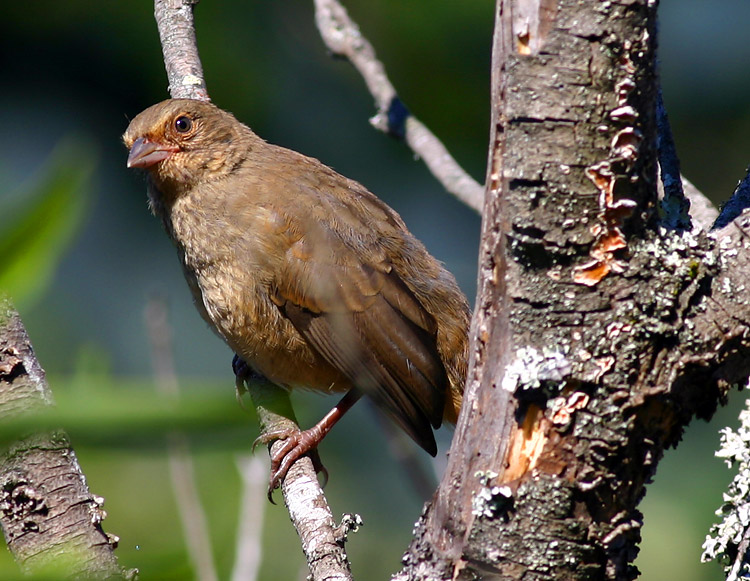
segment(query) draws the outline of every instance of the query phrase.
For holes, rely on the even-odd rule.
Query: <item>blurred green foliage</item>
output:
[[[19,308],[27,308],[36,301],[49,286],[55,270],[76,233],[80,231],[90,204],[90,179],[94,166],[93,155],[83,142],[70,140],[60,142],[43,166],[37,173],[32,184],[27,184],[0,198],[0,289],[15,300]]]
[[[174,252],[155,219],[148,214],[142,178],[127,171],[120,137],[131,117],[168,94],[151,3],[38,0],[33,8],[18,2],[4,5],[0,28],[0,287],[11,289],[59,405],[43,422],[67,429],[93,492],[106,498],[104,529],[121,537],[118,555],[125,567],[139,567],[143,581],[193,579],[169,482],[165,440],[170,430],[182,429],[190,440],[220,578],[229,579],[234,556],[241,483],[234,462],[247,453],[257,433],[256,419],[236,406],[229,350],[207,330],[193,308]],[[410,228],[453,271],[470,299],[474,296],[479,218],[445,194],[407,149],[370,129],[367,120],[375,111],[362,81],[348,64],[329,59],[314,27],[312,2],[253,2],[225,0],[197,5],[198,40],[211,98],[270,140],[314,156],[364,184],[398,210]],[[459,4],[445,0],[347,0],[347,8],[376,48],[406,105],[437,134],[476,180],[483,179],[488,134],[490,41],[494,11],[493,0],[468,0]],[[727,197],[747,166],[750,78],[745,72],[750,49],[743,26],[750,18],[747,0],[661,0],[660,56],[664,93],[685,174],[717,202]],[[327,491],[335,514],[358,512],[366,523],[347,545],[358,581],[385,579],[397,569],[422,503],[397,466],[368,407],[358,405],[320,447],[331,476]],[[676,578],[689,581],[719,578],[717,566],[699,564],[700,546],[730,475],[712,455],[721,425],[735,420],[741,401],[710,423],[691,426],[678,450],[667,454],[643,504],[645,514],[644,545],[637,563],[645,580]],[[168,297],[182,397],[175,402],[155,394],[143,311],[153,292]],[[260,579],[273,581],[304,578],[303,560],[283,507],[265,506]],[[293,395],[301,424],[312,425],[334,402],[304,393]],[[8,552],[0,550],[0,579],[20,579]],[[1,439],[28,425],[2,427]],[[442,430],[439,445],[445,451],[451,434]],[[68,135],[87,135],[86,141],[64,141]]]

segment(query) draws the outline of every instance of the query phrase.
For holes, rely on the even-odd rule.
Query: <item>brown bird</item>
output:
[[[151,106],[132,120],[123,138],[129,150],[128,167],[146,169],[150,207],[161,220],[177,248],[198,312],[246,364],[274,383],[290,388],[302,387],[322,392],[348,392],[339,405],[311,430],[272,435],[286,441],[272,459],[270,490],[278,486],[295,459],[313,450],[332,426],[364,393],[433,457],[437,450],[432,428],[438,428],[443,420],[456,423],[467,366],[469,306],[453,278],[408,230],[397,213],[357,182],[347,179],[317,160],[266,142],[233,116],[206,101],[174,99]]]

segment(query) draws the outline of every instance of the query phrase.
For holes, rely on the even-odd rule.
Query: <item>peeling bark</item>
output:
[[[709,418],[733,384],[745,381],[750,372],[749,307],[743,296],[750,238],[743,233],[744,219],[716,235],[659,228],[657,188],[655,33],[656,1],[642,0],[607,2],[498,0],[493,62],[493,134],[481,249],[479,290],[472,331],[472,358],[465,398],[445,477],[420,522],[397,579],[633,579],[642,518],[637,506],[665,448],[678,444],[683,428],[694,417]]]

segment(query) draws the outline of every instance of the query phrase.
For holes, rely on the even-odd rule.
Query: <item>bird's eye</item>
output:
[[[178,117],[175,121],[174,125],[177,132],[182,133],[186,133],[191,130],[193,125],[192,120],[188,117],[183,115],[183,116]]]

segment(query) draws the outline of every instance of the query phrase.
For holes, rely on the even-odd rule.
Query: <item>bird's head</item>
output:
[[[123,137],[124,144],[130,150],[126,165],[130,168],[141,168],[147,171],[153,184],[162,196],[175,197],[196,184],[223,178],[240,164],[252,147],[248,140],[260,139],[230,114],[207,102],[188,99],[170,99],[157,104],[143,111],[132,120]]]

